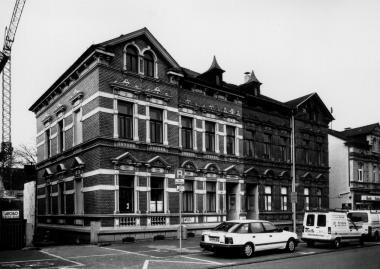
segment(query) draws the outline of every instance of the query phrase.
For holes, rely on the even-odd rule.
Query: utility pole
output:
[[[295,155],[296,157],[295,150],[295,115],[294,117],[295,112],[296,111],[292,110],[291,117],[291,151],[292,171],[292,191],[291,195],[292,209],[293,229],[293,232],[296,232],[296,204],[297,200],[296,185],[296,160]]]

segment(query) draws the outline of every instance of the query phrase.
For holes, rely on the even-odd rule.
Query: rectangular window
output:
[[[287,145],[288,140],[287,137],[280,137],[280,152],[281,160],[286,161],[288,160],[288,156]]]
[[[182,147],[185,149],[192,149],[193,147],[193,137],[192,118],[184,117],[181,118],[182,124],[182,131],[181,129],[182,135]]]
[[[317,159],[317,163],[318,165],[322,165],[323,164],[322,157],[322,152],[323,146],[322,148],[322,143],[317,143],[316,146]]]
[[[122,213],[133,213],[134,211],[134,176],[126,175],[119,175],[119,212]]]
[[[358,168],[358,180],[359,182],[363,182],[363,164],[359,163]]]
[[[319,189],[317,191],[317,202],[318,208],[322,208],[322,191],[323,190]]]
[[[227,140],[226,144],[227,150],[227,154],[232,155],[236,154],[235,153],[235,127],[230,126],[226,126],[227,136]]]
[[[267,134],[265,134],[263,135],[264,151],[264,156],[262,157],[267,158],[269,158],[267,159],[271,158],[271,142],[272,138],[271,135]]]
[[[205,147],[206,151],[210,152],[214,152],[215,150],[215,123],[206,121],[205,124]]]
[[[244,142],[245,142],[244,148],[245,156],[254,157],[255,153],[254,146],[254,132],[249,130],[248,130],[246,132],[246,137]]]
[[[326,215],[322,214],[324,215],[319,214],[317,218],[317,226],[321,227],[325,227],[326,225]]]
[[[49,186],[46,186],[46,214],[50,214],[52,213],[52,209],[51,192],[51,185],[47,185]]]
[[[216,183],[214,182],[206,182],[206,204],[207,212],[216,212]]]
[[[281,187],[281,210],[283,211],[287,211],[287,201],[288,203],[287,196],[287,188],[285,187]]]
[[[118,133],[120,138],[131,139],[133,138],[133,104],[121,101],[118,101]]]
[[[45,157],[48,158],[51,156],[51,152],[50,135],[50,128],[48,128],[45,132]]]
[[[310,145],[310,141],[308,140],[303,140],[304,148],[305,164],[310,164],[311,162]]]
[[[151,177],[151,192],[150,211],[153,212],[164,212],[164,180],[163,178]]]
[[[187,180],[185,180],[185,184],[184,186],[185,190],[184,190],[182,199],[183,203],[183,212],[192,212],[194,211],[193,206],[193,195],[194,197],[193,188],[193,181]]]
[[[304,206],[305,210],[309,210],[309,198],[310,200],[309,193],[309,188],[304,188]]]
[[[58,186],[59,196],[59,214],[65,214],[65,203],[64,186],[64,182],[60,182]]]
[[[58,152],[63,152],[64,148],[64,129],[63,120],[62,120],[58,122]]]
[[[154,108],[150,108],[150,134],[151,142],[154,143],[162,144],[163,142],[163,123],[162,110]]]
[[[315,215],[313,214],[308,214],[306,220],[306,226],[314,226],[315,219]]]
[[[264,199],[264,210],[267,211],[271,211],[272,209],[272,187],[270,186],[265,186]]]
[[[82,116],[82,112],[79,108],[76,112],[75,110],[73,114],[73,119],[74,141],[74,145],[78,145],[78,144],[82,143],[82,120],[81,122]]]
[[[82,186],[82,182],[81,178],[74,180],[75,198],[75,214],[83,214],[83,199]]]

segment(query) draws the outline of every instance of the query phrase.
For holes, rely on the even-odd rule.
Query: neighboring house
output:
[[[37,118],[38,179],[37,184],[37,227],[41,230],[56,230],[88,234],[91,221],[100,222],[102,227],[99,240],[119,240],[129,233],[138,238],[152,236],[147,233],[164,233],[174,235],[178,224],[179,197],[174,180],[176,168],[185,168],[185,183],[182,202],[184,221],[191,231],[209,228],[226,219],[257,218],[272,220],[284,226],[291,226],[290,117],[294,111],[296,120],[297,175],[299,219],[305,209],[328,207],[328,173],[327,128],[332,116],[316,93],[284,103],[268,98],[260,93],[260,83],[252,72],[243,85],[228,84],[223,79],[224,71],[214,58],[209,69],[201,74],[181,67],[147,29],[143,29],[90,47],[68,69],[30,108]]]
[[[329,142],[330,176],[330,208],[357,209],[380,209],[380,127],[378,123],[373,124],[356,128],[347,128],[343,131],[329,130]]]

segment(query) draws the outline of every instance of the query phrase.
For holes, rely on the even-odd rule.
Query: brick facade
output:
[[[153,227],[178,223],[178,195],[174,181],[176,168],[184,168],[186,182],[183,203],[192,210],[184,215],[184,221],[191,227],[203,227],[226,219],[249,218],[269,219],[286,226],[291,224],[291,205],[290,201],[291,183],[290,170],[291,166],[290,145],[291,138],[290,117],[295,112],[296,127],[298,212],[303,213],[303,186],[310,187],[310,207],[328,207],[328,175],[326,130],[331,117],[317,94],[283,104],[260,94],[260,83],[252,74],[249,81],[242,85],[227,84],[223,80],[223,71],[215,60],[209,70],[201,74],[181,67],[175,61],[145,28],[131,34],[90,47],[35,103],[30,109],[37,116],[38,190],[38,217],[40,223],[88,225],[91,220],[98,220],[113,227],[146,226]],[[125,47],[131,45],[138,53],[136,74],[127,70]],[[192,123],[186,134],[181,117],[192,118]],[[319,117],[305,118],[303,110],[311,108]],[[119,104],[130,104],[130,112],[119,111]],[[119,180],[128,175],[132,180],[129,186]],[[154,71],[151,78],[145,69],[150,63]],[[322,189],[322,204],[318,204],[317,190]],[[249,136],[253,134],[251,152],[247,151]],[[153,55],[153,63],[146,60],[147,51]],[[305,163],[305,152],[309,152],[311,160]],[[59,130],[59,123],[63,118],[63,130]],[[306,148],[302,143],[305,139],[309,141]],[[56,187],[64,181],[65,188]],[[206,122],[211,123],[212,128],[206,127]],[[280,192],[286,190],[285,199]],[[272,187],[269,195],[266,187]]]

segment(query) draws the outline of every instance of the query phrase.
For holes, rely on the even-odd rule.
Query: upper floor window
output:
[[[149,51],[148,51],[144,53],[144,71],[145,75],[150,77],[154,77],[154,59],[153,54]]]
[[[133,137],[133,105],[130,103],[125,102],[121,101],[118,101],[118,133],[120,138],[132,139]]]
[[[73,121],[74,139],[74,145],[78,145],[78,144],[82,143],[82,113],[81,109],[77,109],[79,110],[74,111],[73,116]]]
[[[51,156],[51,152],[50,135],[50,128],[48,128],[45,132],[45,157],[48,158]]]
[[[322,208],[322,191],[321,189],[317,189],[317,196],[316,194],[317,198],[317,204],[318,208]]]
[[[287,144],[288,140],[287,137],[280,137],[280,152],[281,160],[286,161],[288,158]]]
[[[271,144],[272,136],[268,134],[264,134],[263,136],[264,144],[264,158],[270,158],[271,156]]]
[[[358,180],[359,182],[363,182],[363,165],[364,164],[360,163],[358,165]]]
[[[163,123],[162,110],[154,108],[150,108],[150,134],[151,142],[154,143],[158,143],[162,144],[163,142]]]
[[[231,126],[228,126],[226,127],[227,131],[227,139],[226,143],[227,150],[227,154],[229,154],[231,155],[235,153],[235,128]]]
[[[133,46],[128,46],[126,52],[126,70],[132,72],[137,73],[138,71],[138,54],[137,49]]]
[[[205,124],[205,147],[206,151],[211,152],[213,152],[215,149],[215,123],[206,121]]]
[[[57,125],[58,125],[58,152],[62,152],[64,149],[64,125],[63,120],[60,120]]]
[[[193,147],[193,140],[192,138],[193,134],[192,125],[192,119],[187,117],[182,117],[182,147],[186,149],[192,149]]]
[[[248,156],[253,157],[255,153],[254,146],[254,132],[249,130],[247,130],[246,133],[245,144],[244,148],[245,156]]]
[[[305,159],[306,160],[304,160],[306,164],[310,164],[311,162],[311,155],[309,149],[310,151],[310,141],[308,140],[303,140]]]

